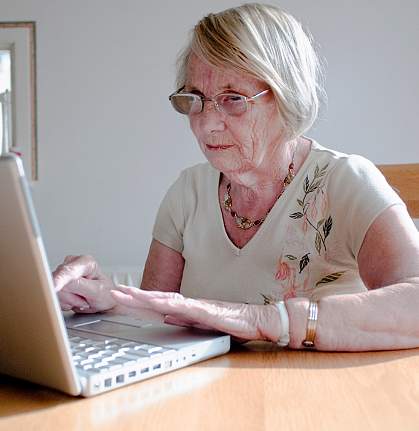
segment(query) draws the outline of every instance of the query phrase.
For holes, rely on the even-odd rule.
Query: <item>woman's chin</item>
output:
[[[230,145],[222,146],[212,146],[206,145],[202,148],[204,155],[210,164],[217,170],[226,173],[226,172],[235,171],[240,168],[240,159],[238,161],[234,150],[234,146]]]
[[[206,157],[209,163],[216,169],[223,172],[229,171],[233,168],[234,170],[234,161],[229,157],[224,154],[218,153],[219,154],[209,153],[205,152],[204,154]]]
[[[243,166],[240,165],[236,162],[232,161],[212,159],[208,159],[209,162],[213,168],[219,171],[228,176],[231,175],[237,175],[243,173]]]

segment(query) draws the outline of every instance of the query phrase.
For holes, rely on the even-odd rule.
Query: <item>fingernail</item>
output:
[[[86,306],[82,306],[84,307],[79,307],[79,310],[82,311],[86,310],[90,307]]]

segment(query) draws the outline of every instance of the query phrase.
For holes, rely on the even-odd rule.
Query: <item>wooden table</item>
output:
[[[374,430],[419,430],[419,349],[399,351],[356,353],[329,353],[283,350],[266,343],[249,343],[244,346],[235,347],[229,354],[180,370],[89,399],[73,398],[52,390],[13,379],[0,376],[0,431],[14,431],[119,430],[204,430],[349,430],[353,431]]]

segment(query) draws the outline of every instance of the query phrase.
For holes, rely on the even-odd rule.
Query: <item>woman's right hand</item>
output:
[[[116,306],[116,303],[110,294],[110,290],[117,288],[109,277],[103,274],[98,264],[92,256],[83,255],[81,256],[67,256],[52,274],[55,287],[62,311],[67,311],[72,310],[78,313],[92,313],[110,310]]]

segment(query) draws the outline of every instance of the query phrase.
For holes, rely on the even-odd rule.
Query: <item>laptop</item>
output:
[[[23,379],[59,390],[71,395],[88,397],[139,381],[226,353],[230,348],[230,336],[221,333],[174,326],[130,316],[113,315],[104,313],[87,315],[70,313],[64,318],[57,299],[29,188],[20,158],[11,153],[0,157],[0,373]]]

